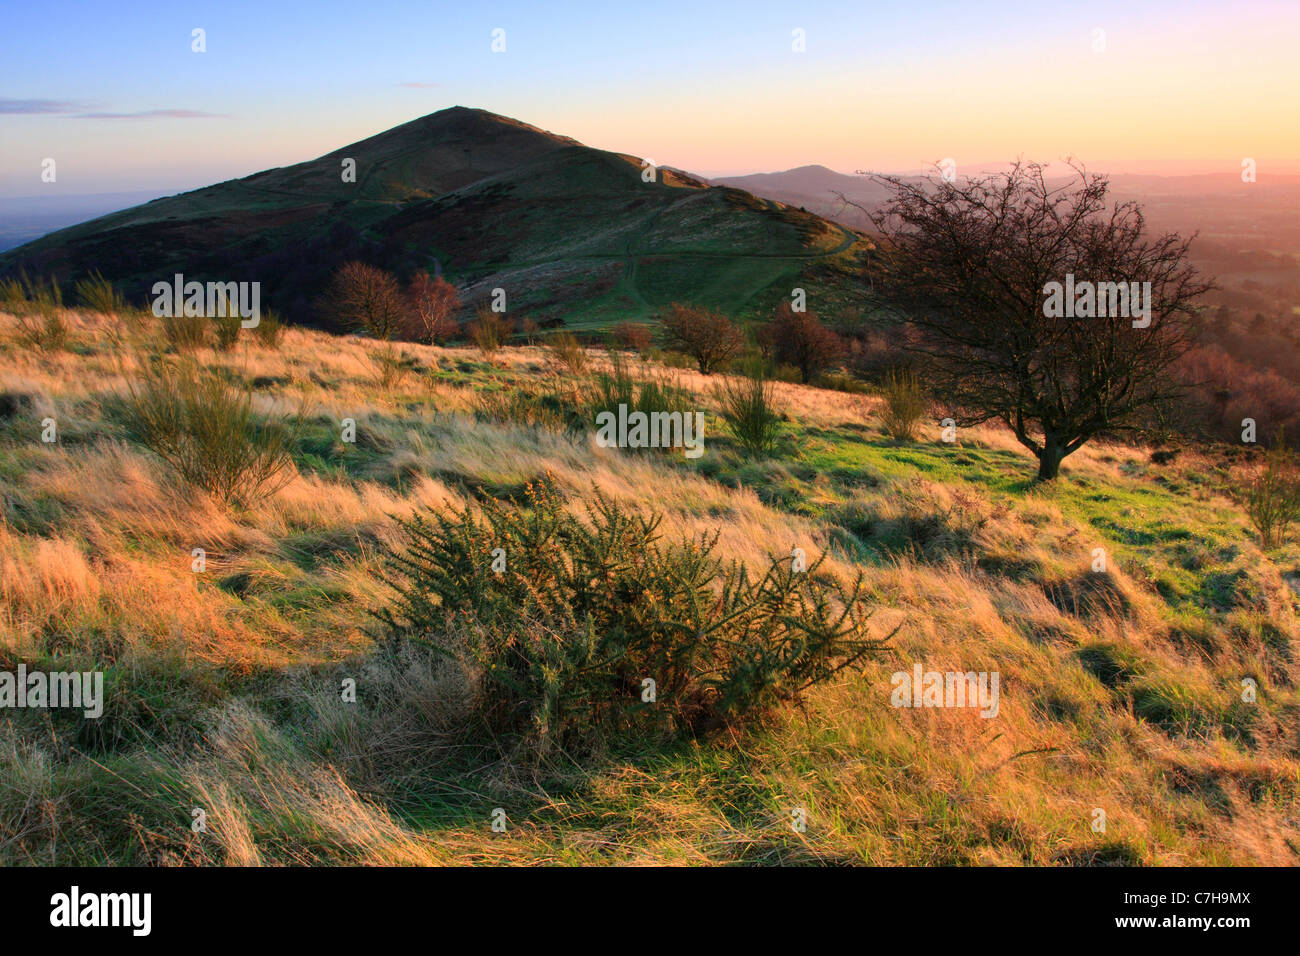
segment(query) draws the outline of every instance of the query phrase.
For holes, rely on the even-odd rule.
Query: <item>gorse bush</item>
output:
[[[905,442],[913,441],[926,410],[926,400],[924,391],[915,375],[908,371],[891,371],[886,377],[880,390],[885,400],[885,406],[882,416],[882,425],[886,433],[896,441]]]
[[[1283,543],[1291,527],[1300,517],[1300,467],[1294,450],[1288,447],[1283,432],[1268,451],[1263,465],[1253,479],[1249,481],[1241,498],[1241,503],[1260,536],[1261,546],[1267,548],[1278,547]]]
[[[461,662],[477,685],[475,711],[492,739],[506,738],[538,755],[559,747],[571,753],[627,734],[659,736],[704,731],[757,718],[774,705],[794,700],[843,669],[862,664],[885,644],[869,635],[860,578],[847,588],[822,571],[820,561],[799,572],[783,557],[756,577],[738,562],[726,565],[712,556],[716,537],[665,543],[658,530],[662,518],[633,515],[598,494],[586,507],[586,521],[568,512],[551,486],[530,486],[527,505],[520,510],[490,499],[479,512],[446,510],[400,522],[403,546],[392,556],[394,601],[378,613],[392,641],[422,641]]]
[[[265,420],[254,414],[252,390],[235,384],[213,370],[204,369],[191,361],[172,362],[158,359],[149,364],[138,381],[131,384],[123,415],[130,436],[156,454],[180,480],[223,501],[247,504],[260,495],[270,495],[293,477],[291,451],[302,429],[302,415],[286,420]]]
[[[728,430],[745,451],[754,456],[761,457],[770,453],[775,446],[780,430],[780,417],[774,408],[774,384],[763,375],[762,367],[756,364],[743,375],[729,377],[713,391],[721,406],[722,416]]]

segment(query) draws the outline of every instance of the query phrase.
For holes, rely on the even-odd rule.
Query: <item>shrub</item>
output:
[[[631,515],[597,493],[586,509],[586,521],[569,513],[552,487],[529,486],[527,506],[520,510],[490,499],[478,514],[468,510],[431,512],[400,523],[401,549],[392,556],[393,602],[378,614],[392,640],[426,642],[466,667],[477,685],[478,718],[492,739],[511,738],[524,751],[540,756],[555,748],[582,748],[629,734],[697,733],[758,718],[772,705],[796,701],[811,687],[875,654],[885,643],[868,635],[860,577],[848,588],[821,570],[820,559],[804,572],[793,571],[788,558],[775,559],[763,574],[752,578],[745,566],[713,558],[716,537],[666,543],[658,530],[662,518]],[[643,700],[648,678],[655,683],[654,703]]]
[[[269,309],[261,312],[259,322],[252,330],[259,344],[266,349],[278,350],[282,343],[285,328],[283,323],[275,312]]]
[[[536,320],[529,316],[523,316],[517,320],[517,332],[529,346],[536,344],[536,337],[540,327]]]
[[[618,348],[640,352],[645,352],[651,347],[652,337],[650,329],[644,325],[626,322],[620,322],[613,327],[612,332],[614,341]]]
[[[801,383],[808,384],[822,371],[830,366],[845,353],[844,343],[835,333],[823,326],[813,313],[796,313],[788,302],[782,302],[773,320],[758,333],[759,344],[777,363],[791,365],[798,369]]]
[[[291,450],[302,428],[302,416],[280,421],[260,420],[252,410],[252,390],[236,385],[214,371],[201,368],[191,361],[173,362],[158,359],[147,366],[139,382],[132,383],[125,404],[125,421],[131,437],[155,453],[183,483],[207,492],[222,501],[246,504],[258,495],[269,495],[291,479],[293,473]]]
[[[722,415],[728,429],[740,445],[752,456],[765,457],[774,447],[780,430],[780,417],[773,408],[774,384],[763,375],[761,367],[757,365],[746,374],[730,377],[715,389],[715,396],[722,406]]]
[[[409,337],[433,344],[443,344],[458,334],[458,327],[453,317],[462,304],[455,286],[440,276],[433,278],[425,271],[419,271],[413,276],[406,293],[410,319],[414,326],[408,330]]]
[[[511,329],[510,323],[501,315],[492,311],[485,305],[481,305],[476,311],[476,319],[469,324],[467,331],[470,341],[486,356],[490,356],[502,347],[510,335]]]
[[[673,303],[662,318],[661,322],[669,347],[680,350],[694,359],[701,374],[712,374],[741,352],[744,345],[744,336],[740,329],[719,312],[701,307]]]
[[[549,356],[564,368],[573,373],[581,373],[586,368],[588,357],[587,350],[572,333],[565,331],[550,334],[546,339],[546,346]]]
[[[911,372],[894,370],[888,373],[880,390],[885,400],[885,408],[882,417],[882,425],[886,433],[896,441],[913,441],[926,408],[925,395],[917,378]]]
[[[406,305],[400,286],[392,274],[357,261],[351,261],[342,266],[330,281],[321,304],[324,311],[342,326],[362,329],[375,338],[390,339],[401,329]]]
[[[1265,462],[1242,496],[1242,505],[1259,534],[1262,548],[1279,547],[1285,539],[1290,527],[1300,516],[1300,470],[1294,450],[1287,447],[1283,433],[1266,453]]]

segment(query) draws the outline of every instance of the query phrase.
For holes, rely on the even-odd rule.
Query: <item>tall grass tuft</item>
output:
[[[714,396],[721,406],[723,419],[731,434],[747,453],[754,457],[766,457],[774,448],[780,432],[780,416],[774,408],[774,385],[765,375],[761,364],[755,363],[741,375],[730,376],[714,389]]]
[[[565,369],[573,373],[581,373],[586,369],[588,362],[588,354],[586,349],[571,332],[563,331],[549,335],[545,341],[547,352],[552,359]]]
[[[231,351],[237,343],[242,326],[242,320],[238,313],[233,313],[228,312],[225,316],[219,315],[213,318],[213,326],[215,337],[215,347],[218,351],[225,352]]]
[[[205,325],[198,317],[176,316],[162,316],[161,325],[167,343],[178,352],[192,351],[205,346],[207,339],[207,330]]]
[[[387,341],[373,351],[372,358],[376,368],[376,377],[380,388],[386,391],[395,388],[417,369],[417,362]]]
[[[1242,505],[1259,534],[1262,548],[1279,547],[1285,540],[1290,528],[1300,517],[1300,466],[1295,451],[1287,446],[1284,432],[1279,434],[1276,441],[1266,454],[1264,465],[1242,493]]]
[[[882,415],[882,425],[886,433],[897,442],[914,442],[921,421],[926,411],[926,398],[920,382],[911,371],[896,371],[889,372],[880,389],[885,401],[885,408]]]
[[[467,326],[468,338],[486,356],[492,355],[503,346],[511,333],[511,325],[503,316],[494,312],[484,304],[476,310],[476,318]]]
[[[259,345],[264,348],[278,351],[282,344],[285,326],[276,313],[269,309],[261,311],[259,322],[252,330]]]
[[[146,366],[139,380],[132,383],[125,404],[125,420],[130,436],[156,454],[184,484],[205,491],[221,501],[246,505],[260,496],[271,495],[294,476],[291,451],[303,427],[303,415],[277,420],[263,419],[254,413],[252,389],[233,383],[225,377],[190,360],[172,361],[157,359]]]
[[[101,314],[114,317],[128,313],[130,309],[123,295],[114,286],[97,271],[90,273],[89,277],[76,281],[75,288],[78,303],[88,309]]]
[[[69,335],[69,328],[63,313],[62,289],[54,279],[29,281],[23,276],[22,289],[22,300],[15,312],[19,320],[19,336],[27,344],[45,352],[61,351],[66,347]],[[13,290],[7,290],[6,297],[14,295]]]
[[[617,414],[620,405],[626,405],[629,412],[639,411],[651,414],[658,412],[693,412],[695,407],[692,394],[679,386],[665,375],[650,375],[644,379],[633,375],[625,358],[620,353],[610,353],[611,369],[597,372],[584,390],[583,404],[590,420],[605,410]]]

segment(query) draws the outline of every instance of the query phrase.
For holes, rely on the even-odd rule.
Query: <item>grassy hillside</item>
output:
[[[970,429],[946,445],[931,426],[915,444],[896,444],[881,434],[878,398],[777,384],[785,429],[772,459],[750,461],[723,430],[710,379],[671,371],[706,413],[705,452],[699,460],[597,447],[589,430],[530,424],[511,408],[549,408],[582,382],[538,349],[506,349],[490,361],[472,350],[402,346],[413,371],[392,389],[379,386],[377,344],[291,329],[277,352],[243,339],[232,353],[199,352],[200,360],[252,389],[260,413],[305,413],[289,484],[244,508],[222,505],[178,484],[126,427],[122,398],[161,336],[151,325],[115,338],[110,320],[76,315],[69,351],[41,354],[17,343],[9,316],[0,339],[0,482],[6,513],[0,537],[2,667],[104,668],[109,702],[99,722],[56,711],[9,711],[0,729],[0,863],[459,863],[1294,864],[1300,854],[1300,706],[1296,686],[1298,548],[1261,553],[1232,494],[1235,479],[1228,461],[1188,451],[1161,465],[1146,450],[1098,443],[1069,458],[1058,484],[1033,486],[1031,459],[1000,429]],[[575,510],[596,490],[638,512],[662,511],[666,537],[716,531],[720,553],[756,566],[799,547],[845,577],[862,570],[880,636],[896,630],[889,655],[812,690],[803,708],[671,746],[642,746],[538,766],[493,756],[449,729],[466,707],[464,676],[416,647],[380,645],[371,612],[393,599],[382,579],[403,516],[496,498],[518,503],[528,484],[549,479]],[[918,662],[931,669],[999,672],[1000,713],[891,707],[891,675]],[[654,237],[659,222],[587,240],[593,257]],[[716,215],[704,199],[667,207],[663,215]],[[636,288],[654,290],[655,265],[639,261]],[[41,443],[41,421],[57,421],[59,443]],[[342,419],[357,422],[356,443],[340,441]],[[1242,678],[1258,682],[1258,701],[1242,701]],[[357,704],[340,700],[343,680],[356,680]],[[790,828],[791,809],[807,811],[806,833]],[[1108,571],[1093,573],[1094,548],[1106,550]],[[192,549],[206,550],[206,571],[192,572]],[[492,832],[494,809],[506,811],[507,832]],[[207,813],[204,833],[191,829],[195,807]],[[1106,811],[1106,832],[1094,832],[1095,809]],[[542,213],[521,234],[547,229]]]
[[[668,301],[691,301],[743,315],[767,313],[797,285],[830,300],[850,281],[862,243],[857,233],[800,211],[732,189],[713,188],[669,169],[645,183],[641,159],[582,146],[575,141],[484,111],[455,107],[413,121],[306,163],[269,171],[148,203],[51,234],[0,256],[0,275],[53,275],[65,284],[98,270],[141,304],[155,283],[178,272],[203,281],[261,281],[263,302],[299,323],[322,325],[313,300],[332,272],[353,258],[406,275],[417,269],[442,270],[463,292],[467,314],[496,287],[505,288],[513,313],[526,313],[540,323],[561,321],[575,328],[602,328],[624,319],[644,319]],[[355,182],[343,181],[343,162],[355,160]]]

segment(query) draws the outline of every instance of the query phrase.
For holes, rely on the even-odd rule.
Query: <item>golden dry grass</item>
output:
[[[879,443],[878,399],[777,383],[777,400],[798,432],[791,458],[717,477],[658,458],[599,448],[587,438],[476,418],[475,387],[557,387],[540,349],[504,348],[486,364],[475,350],[402,345],[420,370],[389,391],[378,387],[372,342],[289,328],[279,351],[202,352],[200,358],[258,386],[258,410],[273,414],[311,408],[323,446],[279,492],[244,509],[228,508],[176,485],[156,460],[126,439],[112,416],[142,344],[116,349],[103,321],[75,315],[72,352],[44,356],[19,347],[0,329],[0,391],[23,395],[22,412],[2,424],[5,519],[0,528],[0,643],[6,660],[67,659],[117,670],[117,702],[133,715],[105,753],[27,723],[6,727],[0,749],[0,860],[44,862],[82,859],[190,863],[696,863],[733,862],[1294,864],[1300,853],[1296,603],[1280,574],[1295,553],[1266,555],[1248,543],[1243,515],[1224,492],[1199,484],[1186,491],[1233,544],[1253,599],[1185,624],[1138,560],[1115,561],[1105,575],[1102,609],[1061,606],[1100,546],[1123,553],[1064,496],[1123,484],[1150,464],[1146,450],[1096,444],[1067,461],[1076,489],[1006,495],[971,483],[909,473],[852,489],[797,475],[818,431],[866,426],[860,440]],[[668,535],[718,533],[720,554],[756,564],[799,547],[845,577],[864,569],[882,634],[901,624],[892,659],[813,691],[805,710],[779,715],[772,726],[594,767],[561,794],[500,766],[469,777],[439,778],[436,757],[457,747],[439,733],[441,711],[457,707],[465,688],[422,658],[396,663],[374,656],[366,611],[384,602],[383,553],[395,540],[395,517],[473,501],[473,487],[507,488],[549,474],[576,507],[593,488],[636,508],[663,512]],[[919,659],[928,670],[999,671],[1002,709],[993,721],[966,710],[891,708],[889,675]],[[841,546],[844,508],[868,512],[878,535],[908,534],[920,515],[949,514],[971,525],[963,551],[855,557]],[[1089,653],[1140,658],[1140,673],[1112,687],[1081,663]],[[1011,435],[993,427],[963,431],[961,449],[1020,456]],[[1229,733],[1244,673],[1262,676],[1247,738]],[[1137,704],[1185,701],[1196,726],[1157,720]],[[361,677],[370,696],[365,706],[340,707],[338,682]],[[711,378],[680,371],[675,379],[710,409]],[[789,480],[800,487],[798,506],[780,507],[764,491]],[[357,421],[357,445],[325,444],[344,417]],[[57,418],[61,442],[41,444],[39,420]],[[990,572],[988,562],[1016,560],[1032,570],[1021,575]],[[1207,462],[1188,452],[1172,475],[1191,476]],[[791,831],[789,809],[808,811],[807,833]],[[505,807],[510,830],[493,834],[489,814]],[[190,831],[191,808],[206,809],[208,832]],[[193,548],[206,551],[206,571],[191,570]],[[1097,807],[1108,815],[1105,834],[1091,829]]]

